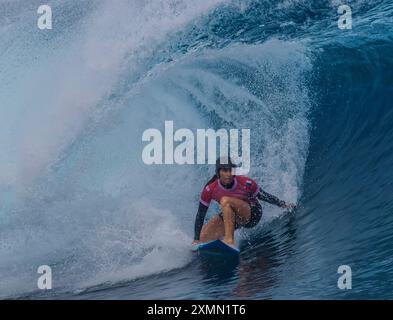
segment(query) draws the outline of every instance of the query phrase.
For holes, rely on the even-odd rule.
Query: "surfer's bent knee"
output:
[[[232,201],[231,200],[232,198],[227,196],[223,196],[220,200],[220,205],[223,206],[230,206]]]

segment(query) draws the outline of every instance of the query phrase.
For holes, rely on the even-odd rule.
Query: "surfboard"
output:
[[[197,251],[201,253],[216,254],[236,255],[240,255],[240,250],[235,246],[231,246],[220,240],[214,240],[196,245],[192,250]]]

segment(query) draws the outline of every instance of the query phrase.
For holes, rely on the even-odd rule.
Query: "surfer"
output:
[[[205,186],[201,194],[199,206],[195,221],[195,232],[193,245],[222,238],[224,242],[230,245],[234,245],[234,231],[239,228],[251,228],[256,226],[259,222],[262,216],[262,208],[258,200],[265,201],[283,208],[292,209],[296,207],[294,204],[285,202],[270,194],[262,190],[255,181],[245,176],[237,176],[232,174],[232,169],[236,167],[228,156],[216,159],[216,170],[215,174]],[[215,200],[220,204],[221,212],[213,217],[204,225],[204,220],[210,204],[211,200]]]

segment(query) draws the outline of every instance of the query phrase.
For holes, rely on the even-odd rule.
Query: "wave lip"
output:
[[[277,24],[265,24],[251,9],[275,9],[277,3],[253,1],[237,6],[236,2],[206,1],[202,4],[191,1],[132,2],[119,1],[117,6],[106,0],[79,17],[83,27],[77,31],[70,24],[66,34],[47,39],[31,54],[37,59],[23,59],[33,43],[1,50],[0,92],[6,107],[0,109],[0,212],[0,275],[3,280],[1,297],[22,296],[27,292],[39,296],[30,284],[37,281],[36,266],[43,264],[53,265],[59,297],[87,291],[94,287],[109,287],[142,277],[163,273],[169,278],[164,287],[170,288],[171,275],[165,272],[181,269],[184,284],[195,283],[188,278],[195,270],[187,267],[192,258],[188,249],[198,197],[204,178],[214,172],[210,167],[144,167],[141,158],[143,145],[140,138],[146,128],[162,128],[165,120],[172,120],[178,128],[251,128],[252,169],[250,173],[266,190],[286,200],[301,203],[295,221],[282,216],[282,210],[265,205],[264,224],[252,234],[241,235],[250,259],[247,243],[254,241],[255,248],[271,252],[271,269],[259,271],[270,279],[281,279],[264,292],[254,292],[250,297],[290,297],[294,294],[304,297],[330,297],[336,295],[336,277],[328,269],[343,264],[354,265],[359,271],[359,286],[341,297],[389,297],[390,285],[377,282],[379,275],[390,276],[390,241],[392,179],[389,168],[393,143],[391,102],[392,56],[392,35],[386,27],[391,20],[391,6],[375,1],[376,9],[355,0],[363,29],[343,34],[327,18],[309,27],[301,18],[310,15],[313,21],[336,3],[325,4],[321,10],[297,1],[279,2],[279,26],[289,30],[281,35]],[[18,27],[15,32],[18,38],[24,38],[26,29]],[[43,90],[40,79],[46,79],[46,95],[36,95]],[[202,282],[211,294],[210,279]],[[269,239],[269,233],[280,234],[282,238]],[[10,19],[6,29],[21,21]],[[48,58],[47,44],[54,53]],[[303,9],[293,15],[298,5]],[[282,19],[292,21],[282,25]]]

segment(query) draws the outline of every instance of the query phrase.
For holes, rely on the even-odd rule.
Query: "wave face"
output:
[[[392,250],[393,171],[389,169],[393,159],[393,112],[389,105],[393,98],[393,5],[388,1],[349,1],[354,17],[352,30],[342,30],[337,27],[339,1],[225,1],[215,0],[193,1],[109,1],[48,1],[56,17],[53,31],[43,32],[35,28],[39,0],[27,3],[20,1],[0,1],[0,94],[2,101],[0,110],[0,298],[158,298],[163,299],[208,298],[334,298],[392,298],[392,285],[384,280],[393,277]],[[240,262],[233,265],[196,259],[189,251],[200,190],[215,170],[209,165],[166,165],[146,166],[142,161],[142,133],[149,128],[164,129],[165,120],[173,120],[175,129],[220,128],[249,128],[251,132],[251,175],[268,192],[300,205],[295,214],[284,214],[281,209],[265,204],[262,222],[256,229],[236,235],[242,250]],[[41,265],[52,266],[54,289],[44,293],[37,289],[37,268]],[[349,265],[352,269],[352,290],[339,290],[337,285],[339,265]]]

